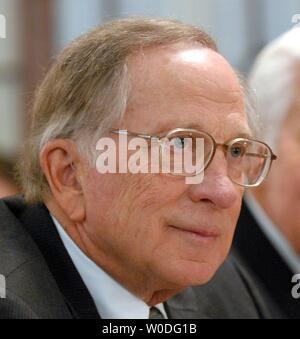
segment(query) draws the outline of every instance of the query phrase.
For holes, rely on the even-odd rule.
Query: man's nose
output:
[[[210,202],[219,208],[225,209],[231,207],[242,194],[243,193],[243,189],[232,182],[228,176],[227,161],[224,153],[222,149],[217,149],[214,157],[209,165],[206,169],[204,173],[204,177],[202,183],[198,184],[194,184],[189,185],[188,192],[189,196],[192,201],[197,202],[203,201]]]

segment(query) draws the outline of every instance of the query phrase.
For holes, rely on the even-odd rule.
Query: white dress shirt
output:
[[[148,319],[150,309],[148,305],[127,290],[112,278],[104,271],[83,253],[80,249],[69,236],[53,215],[51,215],[60,237],[75,266],[92,297],[98,311],[102,319]],[[166,319],[167,317],[163,303],[161,303],[155,306],[163,313]]]
[[[244,199],[250,211],[256,220],[258,224],[262,231],[269,240],[275,249],[294,274],[300,273],[300,257],[293,249],[280,230],[276,227],[272,221],[266,214],[262,208],[249,191],[244,195]]]

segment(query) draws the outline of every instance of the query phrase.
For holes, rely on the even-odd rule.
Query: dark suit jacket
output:
[[[6,285],[7,291],[5,299],[0,299],[0,318],[61,318],[99,318],[95,305],[90,295],[62,243],[47,209],[44,205],[34,206],[27,206],[19,196],[0,200],[0,273],[6,277]],[[227,259],[210,282],[204,286],[190,287],[183,292],[169,299],[164,305],[169,318],[259,318],[270,317],[270,314],[262,298],[243,269],[237,265],[233,259]]]
[[[243,203],[241,213],[238,221],[233,243],[233,251],[240,256],[241,260],[247,265],[251,272],[255,274],[257,280],[267,292],[277,308],[283,313],[283,317],[288,318],[300,318],[300,300],[292,298],[291,291],[294,284],[291,281],[294,274],[280,256],[271,243],[267,238],[258,225],[256,221],[244,202]]]

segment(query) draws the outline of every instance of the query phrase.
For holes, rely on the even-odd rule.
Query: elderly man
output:
[[[24,197],[1,201],[0,272],[6,277],[7,297],[0,302],[0,317],[61,318],[148,318],[150,306],[157,306],[155,311],[166,318],[255,318],[269,316],[264,303],[242,269],[228,260],[218,270],[228,254],[240,209],[244,185],[257,185],[263,180],[274,157],[269,147],[253,138],[251,114],[247,119],[241,86],[234,71],[218,52],[212,39],[199,29],[171,20],[134,18],[108,23],[80,37],[64,50],[53,65],[37,92],[34,104],[30,137],[19,166],[19,176]],[[146,141],[146,147],[138,147],[141,154],[157,146],[158,162],[154,156],[136,173],[128,170],[133,151],[130,143],[134,137]],[[102,171],[111,159],[113,147],[108,152],[109,144],[115,145],[116,173]],[[201,166],[178,167],[179,155],[200,162]],[[162,163],[161,159],[168,159],[169,170]],[[109,156],[101,163],[101,158],[107,151]],[[151,171],[157,164],[159,171]],[[100,148],[103,140],[108,144]],[[124,156],[128,164],[124,169]],[[134,164],[140,165],[141,159]]]
[[[299,295],[300,289],[296,287],[300,277],[294,274],[300,274],[300,149],[300,28],[294,28],[281,36],[264,48],[257,58],[250,76],[251,85],[256,89],[258,107],[262,113],[262,117],[265,127],[265,138],[272,146],[278,155],[280,160],[274,163],[270,175],[262,185],[253,189],[245,195],[245,201],[238,224],[234,244],[243,258],[248,264],[287,318],[300,318],[300,308]]]

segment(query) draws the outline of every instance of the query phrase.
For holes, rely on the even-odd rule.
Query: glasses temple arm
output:
[[[266,155],[255,153],[247,153],[244,155],[249,156],[257,157],[266,159],[269,157]],[[273,154],[271,154],[271,160],[276,160],[277,158],[277,156]]]

